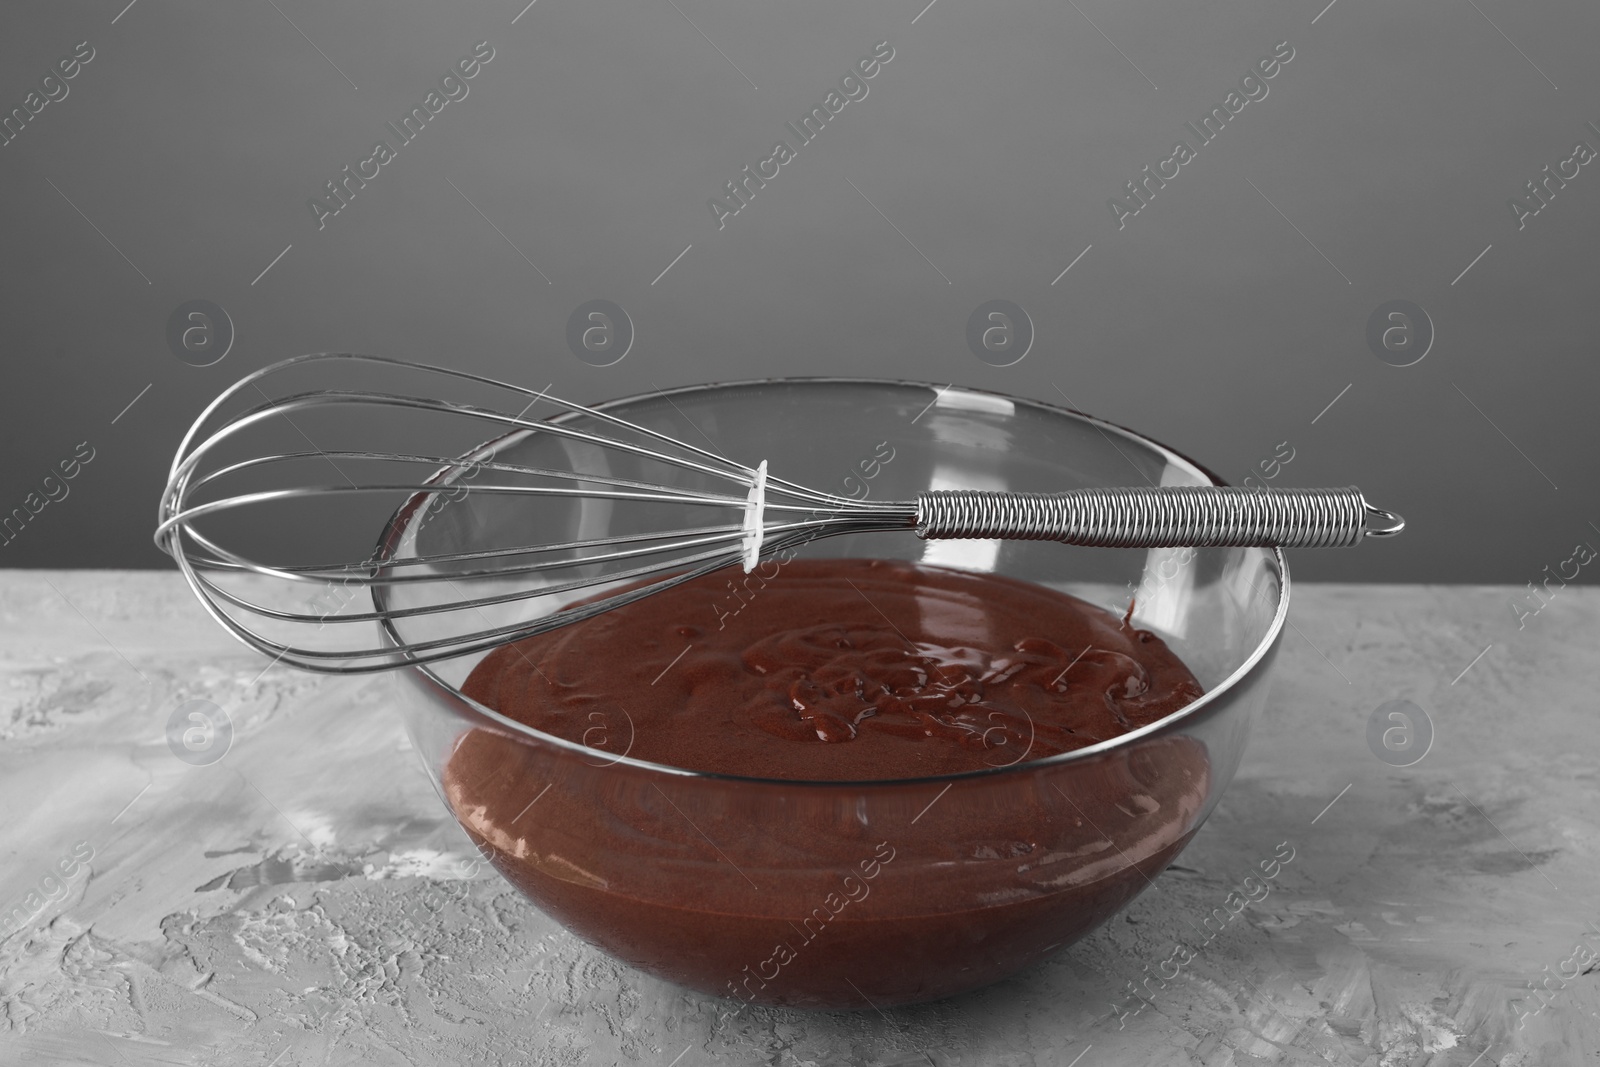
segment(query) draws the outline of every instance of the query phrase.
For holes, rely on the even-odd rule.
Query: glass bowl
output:
[[[1121,615],[1158,634],[1200,680],[1206,695],[1156,723],[1082,750],[962,774],[913,780],[800,782],[693,772],[627,757],[622,718],[612,714],[589,746],[543,734],[466,697],[460,688],[480,655],[399,670],[399,703],[416,749],[445,803],[488,861],[541,910],[608,954],[662,979],[736,1001],[819,1009],[879,1008],[951,996],[1008,977],[1082,938],[1148,888],[1200,828],[1236,771],[1251,724],[1260,710],[1288,606],[1288,572],[1277,549],[1114,550],[1025,541],[922,541],[909,532],[856,534],[812,542],[801,555],[897,559],[995,573],[1065,591]],[[597,404],[599,409],[751,465],[769,458],[773,475],[845,496],[906,500],[925,489],[972,488],[1042,493],[1098,486],[1224,484],[1201,466],[1138,433],[1052,405],[959,387],[853,379],[778,379],[691,387]],[[494,546],[610,535],[627,527],[607,500],[548,501],[461,492],[441,473],[438,492],[417,495],[391,519],[379,552],[471,552]],[[519,429],[476,452],[534,466],[583,462],[596,472],[701,487],[693,471],[677,473],[534,429]],[[386,640],[425,641],[443,634],[439,617],[419,614],[386,621]],[[391,612],[427,603],[436,583],[375,588],[378,606]],[[527,600],[483,609],[486,622],[529,613]],[[570,412],[554,421],[612,433],[592,416]]]

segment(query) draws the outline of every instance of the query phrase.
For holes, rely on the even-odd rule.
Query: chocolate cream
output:
[[[809,1007],[864,1007],[931,999],[997,980],[1083,935],[1146,886],[1194,832],[1211,782],[1203,745],[1190,737],[1158,737],[1072,764],[1031,769],[1031,761],[1094,744],[1163,718],[1202,695],[1198,681],[1157,636],[1080,599],[1007,577],[880,560],[795,559],[750,593],[736,615],[713,607],[725,597],[726,573],[696,579],[611,612],[494,650],[468,676],[465,694],[515,720],[590,749],[583,755],[477,728],[460,737],[444,771],[445,792],[460,821],[507,878],[576,933],[658,976],[741,1000]],[[622,756],[691,771],[766,780],[746,783],[672,775],[620,763]],[[909,781],[1007,767],[1011,770],[947,783]]]

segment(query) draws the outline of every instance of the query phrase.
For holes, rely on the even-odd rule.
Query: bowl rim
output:
[[[853,787],[953,783],[1008,774],[1042,772],[1073,762],[1092,759],[1155,736],[1172,732],[1187,721],[1212,714],[1218,701],[1248,680],[1282,637],[1292,590],[1289,569],[1281,546],[1270,549],[1279,577],[1278,603],[1267,632],[1241,664],[1210,691],[1160,720],[1096,744],[1046,757],[955,773],[915,777],[856,780],[773,778],[693,770],[622,755],[611,757],[600,768],[622,765],[641,771],[691,778],[786,787]],[[1229,484],[1212,470],[1183,453],[1130,428],[1067,406],[970,386],[905,379],[840,376],[784,376],[698,383],[634,394],[584,405],[599,412],[644,401],[728,389],[775,385],[845,385],[910,387],[933,390],[936,402],[952,390],[1000,399],[1088,422],[1103,434],[1109,430],[1192,469],[1218,487]],[[481,704],[438,675],[429,663],[409,663],[396,670],[396,676],[438,690],[461,708],[452,710],[465,720],[480,719],[489,727],[576,754],[595,755],[597,750],[541,731]],[[380,553],[392,546],[427,493],[419,491],[396,509],[377,540]],[[535,433],[535,428],[525,426],[487,441],[460,457],[465,462],[509,440]],[[378,622],[382,638],[401,641],[387,614]],[[542,421],[557,422],[584,417],[581,411],[567,410]],[[444,467],[426,481],[432,484],[460,467]],[[373,587],[375,600],[382,590]]]

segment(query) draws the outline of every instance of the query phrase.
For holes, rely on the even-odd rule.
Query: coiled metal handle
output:
[[[1391,536],[1405,525],[1399,516],[1370,506],[1357,488],[1325,489],[1247,489],[1231,487],[1173,486],[1150,488],[1081,489],[1058,494],[1028,494],[970,490],[938,490],[919,493],[916,533],[923,538],[1046,539],[1092,547],[1340,547],[1356,544],[1365,536]],[[1378,517],[1377,525],[1369,525],[1368,515]]]

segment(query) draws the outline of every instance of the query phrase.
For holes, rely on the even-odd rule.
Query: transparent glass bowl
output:
[[[883,1007],[945,997],[1003,979],[1072,943],[1121,910],[1171,863],[1206,819],[1234,774],[1259,709],[1287,610],[1288,576],[1281,552],[1263,549],[1107,550],[1040,542],[922,541],[909,533],[876,533],[816,541],[801,555],[894,558],[1001,574],[1066,591],[1122,615],[1133,597],[1133,622],[1160,635],[1199,679],[1207,694],[1164,720],[1091,748],[978,772],[922,780],[803,782],[722,776],[651,764],[540,733],[467,698],[459,689],[479,656],[400,670],[399,702],[416,749],[450,810],[489,861],[539,908],[610,955],[668,981],[740,1001],[821,1009]],[[842,495],[905,500],[930,487],[1052,492],[1094,486],[1223,484],[1205,469],[1147,437],[1052,405],[965,389],[886,380],[784,379],[692,387],[598,405],[626,419],[750,464],[769,458],[774,475]],[[388,550],[455,551],[617,532],[618,514],[603,501],[548,502],[536,513],[501,496],[453,493],[442,475],[440,492],[416,497],[393,518],[382,545]],[[520,430],[485,446],[507,461],[537,465],[582,458],[622,477],[663,478],[628,457],[574,457],[572,442],[535,430]],[[437,617],[393,618],[386,638],[420,642],[441,634]],[[380,605],[396,610],[426,602],[425,584],[381,590]],[[529,610],[524,603],[485,610],[495,621]],[[557,421],[609,432],[588,415],[568,415]]]

